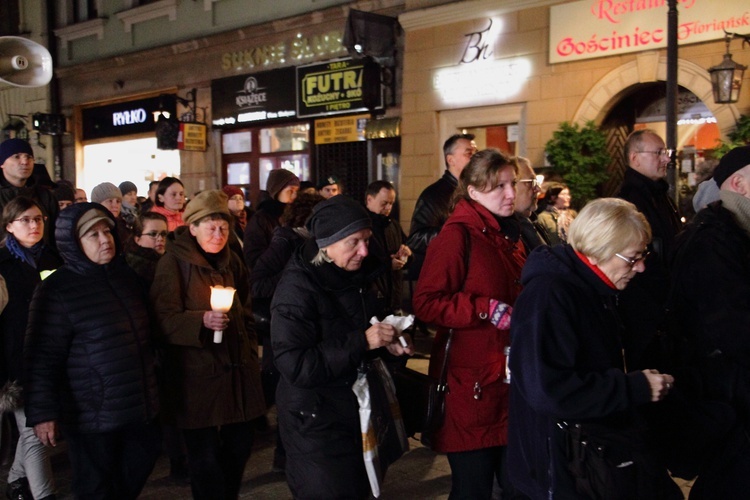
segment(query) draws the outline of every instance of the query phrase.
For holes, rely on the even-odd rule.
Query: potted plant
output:
[[[561,176],[569,187],[577,208],[582,207],[588,201],[597,197],[597,187],[607,179],[607,167],[610,162],[610,156],[607,149],[606,136],[596,125],[593,121],[588,121],[583,127],[576,123],[562,122],[558,130],[553,133],[553,137],[545,144],[545,150],[553,171]]]
[[[720,159],[722,156],[735,147],[749,145],[750,143],[750,116],[746,115],[741,115],[737,121],[735,130],[728,134],[729,142],[722,141],[718,141],[718,145],[714,152],[714,157]]]

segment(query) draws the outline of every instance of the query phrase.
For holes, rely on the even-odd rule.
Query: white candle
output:
[[[232,287],[212,286],[211,289],[210,303],[213,311],[225,313],[230,310],[233,302],[233,298],[236,290]],[[221,343],[223,338],[223,330],[215,330],[213,339],[214,343]]]

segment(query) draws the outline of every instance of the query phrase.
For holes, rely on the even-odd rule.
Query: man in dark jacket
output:
[[[515,210],[515,216],[519,223],[520,229],[520,238],[528,256],[535,247],[549,244],[544,228],[537,222],[536,215],[538,196],[541,191],[541,186],[538,180],[529,160],[523,157],[517,157],[513,159],[518,166],[518,177],[516,189]]]
[[[663,367],[659,345],[659,334],[664,331],[664,312],[669,276],[666,262],[673,246],[674,238],[681,228],[680,218],[675,205],[668,195],[669,186],[665,179],[672,151],[665,149],[664,141],[651,129],[643,129],[631,133],[625,145],[625,157],[628,164],[620,190],[617,196],[634,204],[646,218],[652,229],[651,255],[646,263],[646,270],[634,278],[631,284],[620,296],[620,308],[628,333],[624,339],[629,369],[640,369],[650,367]]]
[[[136,498],[153,468],[160,449],[159,426],[154,424],[159,409],[149,317],[145,297],[138,284],[137,277],[117,253],[119,243],[114,232],[115,220],[102,205],[91,203],[80,203],[67,208],[59,217],[56,230],[59,253],[65,264],[39,285],[31,303],[24,354],[25,391],[27,425],[33,426],[36,435],[46,446],[56,446],[59,430],[65,435],[73,469],[72,491],[78,498]]]
[[[55,223],[59,209],[57,201],[51,190],[45,188],[37,183],[33,175],[34,169],[34,153],[29,143],[23,140],[13,138],[0,143],[0,212],[9,201],[18,196],[26,196],[38,202],[48,218],[45,224],[45,242],[54,246],[54,233]]]
[[[443,148],[446,170],[441,178],[426,188],[420,195],[415,206],[410,226],[410,233],[406,244],[414,254],[413,261],[410,265],[410,278],[415,281],[419,276],[428,245],[438,233],[449,216],[453,194],[458,184],[458,178],[466,165],[477,150],[473,134],[454,134],[445,141]]]
[[[674,307],[675,331],[683,335],[694,348],[688,361],[693,372],[697,372],[701,391],[691,394],[697,399],[720,401],[730,405],[737,415],[738,424],[733,430],[726,425],[724,438],[714,440],[712,453],[703,453],[703,467],[691,493],[702,498],[740,498],[747,494],[747,473],[750,469],[750,353],[750,145],[733,149],[722,158],[713,178],[720,189],[720,200],[701,210],[676,243],[677,248],[673,262],[670,304]],[[695,428],[690,434],[699,436],[704,433]],[[715,435],[717,429],[706,429]]]

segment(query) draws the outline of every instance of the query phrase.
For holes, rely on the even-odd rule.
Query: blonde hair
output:
[[[624,200],[615,198],[602,198],[589,202],[572,222],[568,232],[568,243],[577,251],[587,256],[601,261],[605,261],[633,244],[640,242],[647,244],[651,241],[651,228],[644,215],[638,211],[633,204]]]

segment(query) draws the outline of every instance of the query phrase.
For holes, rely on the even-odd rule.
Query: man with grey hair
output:
[[[711,422],[704,429],[692,428],[685,433],[697,437],[699,442],[707,442],[706,436],[713,436],[706,448],[695,454],[702,459],[699,475],[690,495],[702,498],[740,498],[747,494],[747,473],[750,469],[750,314],[750,145],[733,149],[722,157],[713,178],[720,190],[720,200],[701,210],[677,240],[673,262],[669,306],[673,310],[674,332],[682,337],[692,348],[682,361],[687,364],[691,377],[678,378],[676,384],[685,383],[690,403],[698,405],[710,400],[721,402],[729,409],[722,410],[722,423]],[[697,389],[688,382],[698,380]]]
[[[520,237],[528,255],[536,247],[542,245],[549,245],[544,229],[536,221],[536,213],[538,196],[541,191],[541,187],[529,160],[524,157],[516,157],[511,159],[518,165],[515,206],[515,216],[519,223],[520,229]]]

